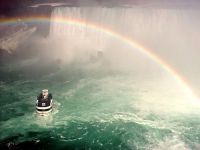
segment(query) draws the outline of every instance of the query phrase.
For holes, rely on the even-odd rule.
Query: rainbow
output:
[[[131,38],[127,36],[117,32],[111,29],[104,26],[100,26],[91,22],[86,21],[75,18],[59,17],[55,17],[52,19],[46,16],[32,16],[30,17],[20,17],[20,19],[18,18],[0,19],[0,25],[4,25],[13,24],[21,20],[24,22],[30,23],[37,22],[53,22],[60,23],[68,25],[79,26],[86,27],[92,30],[95,30],[103,32],[103,33],[116,39],[119,40],[124,43],[135,49],[136,49],[141,53],[149,58],[157,64],[163,69],[167,72],[171,74],[174,79],[184,88],[185,92],[189,96],[190,100],[196,103],[200,103],[199,99],[195,94],[192,89],[188,84],[184,78],[171,66],[166,62],[159,56],[149,49],[140,44],[136,42]]]

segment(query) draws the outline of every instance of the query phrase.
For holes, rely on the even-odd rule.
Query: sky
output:
[[[0,3],[0,16],[11,16],[20,13],[28,8],[30,12],[30,6],[32,6],[36,4],[59,3],[65,3],[69,6],[99,6],[116,7],[121,6],[125,7],[132,6],[138,6],[138,5],[142,7],[157,7],[168,8],[168,9],[180,7],[183,8],[189,8],[194,9],[199,8],[200,1],[198,0],[1,0]]]

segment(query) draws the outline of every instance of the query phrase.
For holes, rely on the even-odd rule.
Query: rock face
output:
[[[1,50],[5,50],[9,53],[12,53],[20,44],[21,43],[22,43],[28,38],[36,31],[36,27],[28,28],[28,26],[26,25],[22,25],[24,26],[20,28],[12,27],[15,29],[11,30],[13,31],[4,35],[6,36],[1,37],[0,40],[0,48]]]

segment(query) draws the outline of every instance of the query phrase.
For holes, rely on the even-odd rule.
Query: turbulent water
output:
[[[90,29],[79,26],[67,26],[64,28],[63,24],[53,23],[52,21],[49,39],[38,43],[38,48],[44,50],[36,56],[16,59],[12,59],[7,63],[2,63],[1,66],[0,98],[1,102],[0,109],[0,147],[6,149],[100,149],[147,150],[151,149],[156,150],[177,150],[200,149],[200,117],[199,104],[193,103],[186,94],[184,88],[175,81],[172,76],[137,51],[132,52],[130,47],[124,46],[120,41],[116,41],[105,35],[99,31],[90,31]],[[127,34],[133,36],[133,32],[140,32],[133,29],[125,32],[127,26],[122,25],[123,23],[130,25],[136,24],[131,28],[141,27],[145,23],[138,14],[148,15],[143,10],[139,10],[112,8],[56,8],[52,14],[52,19],[57,16],[69,16],[75,18],[79,18],[105,25]],[[54,108],[52,113],[47,116],[38,116],[35,112],[35,102],[37,94],[44,88],[48,88],[53,95],[54,101]],[[158,13],[155,9],[151,15],[163,17],[162,14],[167,15],[166,9]],[[129,22],[133,12],[137,13],[131,23]],[[151,25],[156,24],[151,17],[147,22],[153,21]],[[140,18],[140,24],[135,23],[137,17],[137,22]],[[116,16],[119,20],[117,22],[122,24],[116,24]]]

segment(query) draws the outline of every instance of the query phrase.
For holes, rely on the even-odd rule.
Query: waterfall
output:
[[[52,11],[49,37],[57,39],[63,43],[69,44],[71,43],[66,40],[71,39],[76,42],[82,41],[86,41],[90,43],[91,47],[99,49],[106,49],[107,47],[112,48],[116,50],[118,48],[117,44],[121,43],[122,45],[126,45],[120,40],[115,38],[115,36],[111,36],[100,29],[103,28],[109,31],[111,30],[116,33],[128,37],[150,49],[165,59],[172,61],[171,63],[176,65],[177,57],[181,56],[183,51],[186,52],[187,57],[189,53],[188,49],[199,49],[198,40],[199,31],[198,27],[199,23],[198,20],[194,20],[193,18],[197,18],[199,13],[195,12],[198,10],[178,9],[151,8],[133,7],[126,8],[124,7],[115,7],[110,8],[104,7],[57,7]],[[54,19],[58,17],[61,18],[69,18],[77,21],[78,20],[84,21],[86,25],[79,24],[61,23],[55,22]],[[88,24],[92,24],[99,27],[94,29]],[[173,55],[174,51],[176,51],[177,55]]]
[[[63,36],[66,38],[76,38],[89,39],[94,41],[98,41],[102,44],[104,44],[109,40],[109,36],[107,36],[100,30],[95,30],[86,25],[86,27],[80,24],[78,25],[73,25],[62,23],[58,23],[53,21],[56,17],[63,18],[70,18],[76,20],[80,20],[90,24],[90,23],[94,24],[100,28],[103,27],[109,30],[112,30],[116,32],[139,40],[146,41],[150,39],[159,40],[162,36],[166,35],[170,38],[169,36],[173,37],[175,33],[183,34],[182,30],[186,28],[186,22],[189,17],[184,11],[180,10],[155,9],[151,8],[146,9],[144,8],[112,8],[90,7],[62,7],[60,8],[56,8],[53,10],[51,19],[52,21],[50,28],[50,37],[57,36]]]

